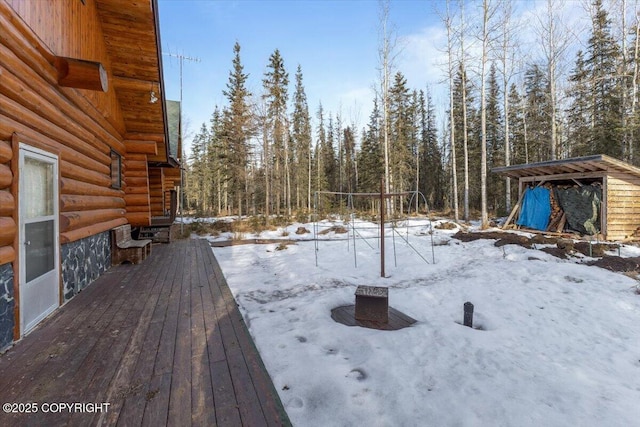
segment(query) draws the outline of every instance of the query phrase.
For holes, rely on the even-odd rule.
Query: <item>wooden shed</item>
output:
[[[640,225],[640,169],[624,162],[605,155],[592,155],[590,156],[494,168],[492,172],[518,180],[520,199],[526,186],[535,186],[547,183],[554,185],[566,184],[580,186],[595,183],[602,186],[602,198],[600,212],[600,231],[603,238],[607,240],[622,240],[635,237],[636,231]],[[514,207],[514,214],[518,207]]]
[[[166,194],[180,183],[179,148],[171,150],[163,81],[157,0],[0,0],[0,350],[29,331],[42,319],[93,281],[110,266],[110,228],[129,223],[135,227],[151,225],[151,218],[167,216]]]

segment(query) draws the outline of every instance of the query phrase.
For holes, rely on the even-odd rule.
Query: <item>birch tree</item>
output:
[[[456,68],[454,58],[454,37],[452,24],[453,18],[450,8],[450,0],[446,1],[446,12],[443,18],[447,34],[447,75],[449,90],[449,147],[451,155],[451,169],[453,193],[452,197],[453,201],[454,219],[459,222],[458,192],[457,175],[455,139],[454,89],[455,83],[455,70]]]
[[[514,30],[515,26],[513,22],[513,0],[503,0],[502,7],[502,17],[501,21],[502,33],[500,40],[499,61],[501,65],[502,82],[504,125],[504,166],[511,166],[511,151],[510,130],[509,126],[510,122],[510,106],[508,93],[510,84],[515,72],[514,70],[516,61],[516,47],[517,42]],[[505,176],[505,208],[507,212],[511,211],[511,179]]]
[[[393,69],[394,61],[397,55],[396,49],[397,39],[391,30],[389,20],[390,4],[390,0],[381,0],[379,12],[379,48],[378,52],[381,77],[383,113],[383,144],[385,192],[390,193],[393,189],[393,175],[390,167],[389,114],[389,91],[391,75]],[[394,210],[393,198],[387,198],[387,209],[389,213],[393,214]]]
[[[481,85],[480,95],[481,129],[481,224],[482,228],[488,228],[487,191],[487,152],[486,95],[486,70],[488,61],[492,29],[490,28],[491,20],[497,8],[488,0],[483,0],[482,9],[482,25],[481,42],[482,46],[481,55],[481,71],[480,73]]]
[[[545,75],[548,85],[548,95],[549,99],[550,115],[548,124],[550,129],[549,151],[551,160],[557,159],[559,154],[558,143],[558,134],[557,127],[558,121],[559,99],[558,81],[559,81],[565,54],[571,43],[570,30],[563,25],[561,14],[564,4],[564,0],[547,0],[543,16],[537,16],[536,32],[538,36],[544,61]]]

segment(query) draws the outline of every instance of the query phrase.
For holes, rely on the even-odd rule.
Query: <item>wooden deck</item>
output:
[[[0,403],[37,403],[36,414],[7,414],[0,411],[0,425],[43,426],[69,425],[176,426],[268,426],[291,425],[239,312],[209,245],[205,240],[180,240],[168,245],[154,245],[151,257],[140,265],[123,265],[112,268],[44,322],[0,358]],[[77,403],[90,404],[109,403],[108,411],[87,413],[91,406],[61,409],[56,403]]]

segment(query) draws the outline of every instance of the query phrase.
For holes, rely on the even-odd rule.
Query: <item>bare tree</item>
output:
[[[557,130],[558,116],[558,86],[559,76],[564,59],[565,54],[570,44],[571,39],[569,30],[562,22],[561,12],[564,5],[564,0],[547,0],[546,7],[544,15],[537,18],[536,32],[539,37],[546,67],[546,76],[549,87],[548,92],[550,108],[550,116],[549,120],[551,141],[549,141],[550,155],[552,161],[558,157],[558,134]]]
[[[639,66],[638,68],[640,48],[640,19],[638,18],[637,3],[636,6],[636,14],[634,46],[633,71],[631,86],[632,84],[631,102],[630,113],[631,117],[634,122],[631,126],[629,140],[629,161],[633,163],[635,154],[634,145],[634,136],[636,124],[635,121],[635,114],[637,106]]]
[[[390,77],[392,73],[394,61],[399,53],[396,51],[397,39],[394,33],[389,27],[390,0],[380,0],[379,21],[379,57],[382,82],[383,124],[383,141],[385,185],[385,192],[390,193],[393,188],[393,175],[390,166],[389,156],[390,152],[389,129],[389,95]],[[387,198],[387,209],[389,213],[394,213],[394,204],[392,198]]]
[[[442,18],[446,28],[447,34],[447,47],[446,51],[448,60],[447,65],[447,73],[449,88],[449,130],[451,157],[453,188],[453,199],[454,217],[457,222],[459,218],[458,191],[455,140],[455,125],[454,102],[454,82],[455,74],[454,53],[454,38],[452,24],[453,19],[450,7],[450,0],[446,1],[446,13]]]
[[[513,20],[513,0],[503,0],[501,25],[502,29],[502,35],[500,44],[499,59],[501,66],[502,78],[504,121],[504,144],[505,166],[510,166],[511,162],[511,146],[509,121],[510,109],[508,92],[511,79],[514,74],[514,67],[516,60],[516,44]],[[507,212],[511,211],[511,181],[509,177],[505,177],[505,206]]]
[[[468,138],[467,113],[466,70],[466,52],[465,50],[466,24],[464,12],[464,0],[459,0],[460,10],[461,10],[460,17],[459,42],[460,40],[460,67],[462,74],[462,109],[463,131],[464,172],[464,191],[463,214],[465,221],[469,221],[470,217],[469,200],[470,183],[469,178],[469,161]]]
[[[491,5],[489,0],[483,0],[482,9],[482,31],[481,40],[482,44],[481,63],[481,71],[480,75],[481,83],[481,99],[480,103],[481,115],[481,191],[481,226],[483,229],[488,227],[487,196],[487,150],[486,127],[486,65],[488,61],[490,37],[490,30],[489,26],[491,16],[495,9],[491,10]]]

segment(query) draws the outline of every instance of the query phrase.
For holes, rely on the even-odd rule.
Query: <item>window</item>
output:
[[[111,188],[121,189],[121,157],[118,153],[111,149],[110,157],[111,155]]]

